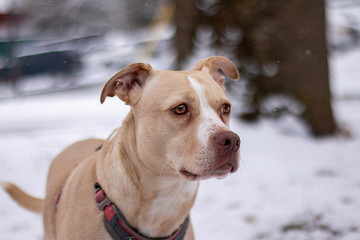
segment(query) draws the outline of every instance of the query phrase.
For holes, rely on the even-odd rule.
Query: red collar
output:
[[[137,231],[132,227],[130,225],[122,213],[117,207],[116,205],[112,203],[103,190],[97,181],[94,186],[95,188],[95,200],[98,208],[104,212],[104,224],[107,230],[114,240],[154,240],[155,238],[151,238],[144,236]],[[184,239],[189,223],[189,216],[187,216],[185,220],[178,230],[174,232],[171,236],[164,238],[156,238],[158,240],[180,240]]]

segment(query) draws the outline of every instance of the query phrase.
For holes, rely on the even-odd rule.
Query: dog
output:
[[[45,199],[37,199],[25,193],[14,184],[7,182],[2,183],[4,189],[20,205],[30,210],[43,214],[44,236],[46,240],[63,239],[195,239],[189,213],[194,203],[200,179],[223,178],[229,174],[236,172],[239,166],[240,137],[229,129],[229,122],[231,111],[231,104],[225,93],[225,75],[234,80],[239,79],[239,74],[233,63],[226,57],[214,56],[199,61],[191,71],[154,70],[149,64],[135,63],[126,67],[112,77],[103,87],[100,99],[102,104],[107,97],[116,96],[130,106],[131,110],[120,127],[113,132],[106,140],[90,139],[78,142],[67,148],[54,159],[49,168]]]

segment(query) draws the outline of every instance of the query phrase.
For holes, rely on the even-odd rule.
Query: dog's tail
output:
[[[10,195],[12,199],[18,203],[21,206],[29,210],[37,213],[41,213],[43,209],[43,205],[44,201],[43,199],[36,198],[31,196],[23,191],[18,187],[16,185],[9,182],[0,182],[0,184],[6,192]]]

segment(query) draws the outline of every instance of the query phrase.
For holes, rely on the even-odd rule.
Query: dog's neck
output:
[[[97,176],[100,183],[109,197],[118,207],[123,213],[129,223],[140,232],[149,237],[165,237],[171,235],[183,222],[186,217],[189,213],[195,199],[198,186],[198,182],[191,182],[183,179],[173,171],[165,171],[168,167],[164,158],[164,164],[159,172],[154,172],[151,166],[147,166],[152,163],[147,159],[140,159],[137,153],[136,144],[136,133],[134,117],[131,111],[122,126],[110,136],[103,146],[100,160],[97,165]]]

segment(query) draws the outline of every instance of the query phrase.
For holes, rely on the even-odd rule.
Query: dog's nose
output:
[[[238,151],[240,146],[240,142],[241,142],[239,137],[236,133],[230,132],[222,132],[215,137],[216,139],[216,144],[221,147],[226,149],[232,152],[234,152]]]

